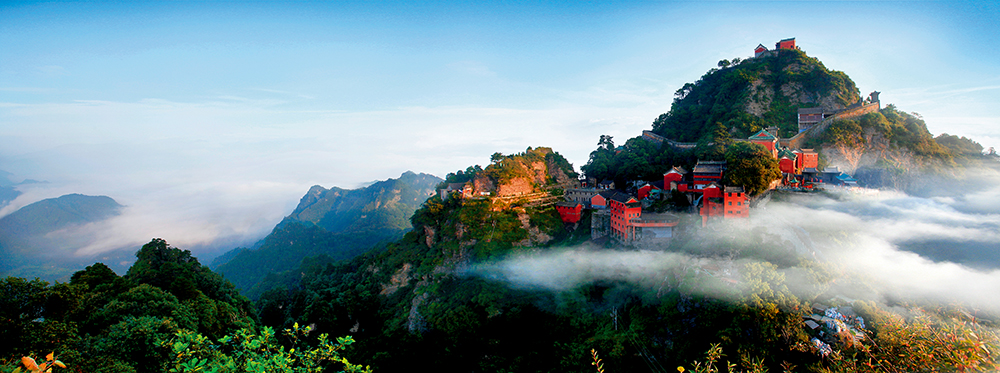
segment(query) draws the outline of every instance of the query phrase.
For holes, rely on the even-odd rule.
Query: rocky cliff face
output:
[[[871,110],[858,116],[825,121],[805,133],[807,147],[817,147],[828,166],[838,166],[841,171],[853,174],[864,185],[876,187],[888,187],[905,189],[924,172],[947,174],[961,171],[955,161],[960,155],[939,144],[927,130],[925,122],[918,115],[898,111],[894,106],[890,105],[878,111]]]
[[[304,258],[322,254],[335,260],[350,258],[366,251],[378,242],[384,240],[395,239],[411,228],[410,217],[434,192],[434,187],[443,180],[432,175],[415,173],[407,171],[398,178],[377,182],[364,188],[348,190],[335,187],[328,189],[318,186],[312,186],[301,199],[299,205],[254,249],[235,249],[233,254],[228,253],[211,264],[253,299],[261,294],[262,283],[269,272],[279,273],[295,269]]]
[[[559,163],[561,156],[553,152],[551,148],[539,147],[521,154],[511,155],[500,161],[489,166],[473,180],[474,194],[479,195],[488,194],[501,197],[524,195],[545,191],[554,188],[573,188],[579,186],[579,181],[569,175],[574,172]]]
[[[347,190],[335,187],[327,189],[317,185],[312,187],[301,199],[299,205],[285,220],[312,223],[334,233],[367,227],[378,228],[409,229],[409,216],[430,196],[434,194],[434,187],[441,179],[431,175],[406,172],[398,178],[377,182],[367,187],[353,190]]]

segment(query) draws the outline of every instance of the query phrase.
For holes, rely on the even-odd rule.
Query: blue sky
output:
[[[48,184],[20,187],[25,194],[0,214],[38,200],[71,192],[110,196],[129,207],[128,214],[96,237],[90,252],[161,237],[178,246],[200,245],[222,237],[253,238],[265,233],[288,212],[311,185],[353,187],[411,170],[441,175],[474,164],[486,164],[492,152],[514,153],[531,146],[551,146],[580,167],[603,133],[621,141],[638,135],[668,109],[676,88],[699,77],[720,60],[750,56],[758,42],[770,47],[781,38],[797,37],[797,45],[832,69],[847,72],[863,93],[880,90],[882,101],[922,115],[935,135],[945,132],[970,137],[986,146],[1000,147],[1000,114],[994,109],[1000,98],[1000,31],[993,23],[1000,11],[995,2],[718,1],[714,2],[354,2],[183,2],[157,3],[6,2],[0,5],[0,167],[14,178],[46,180]]]

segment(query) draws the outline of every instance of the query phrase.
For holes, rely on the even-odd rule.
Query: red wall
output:
[[[724,205],[726,218],[745,218],[749,216],[749,208],[745,193],[737,193],[731,192],[729,193],[725,193],[723,205]]]
[[[638,189],[637,194],[638,199],[643,199],[647,197],[652,189],[652,187],[648,184]]]
[[[663,178],[664,182],[664,187],[669,186],[671,181],[677,182],[679,185],[682,179],[682,175],[678,173],[674,172],[669,172],[671,173],[666,173]]]
[[[722,192],[721,188],[716,187],[712,186],[714,187],[704,188],[702,191],[704,198],[718,198],[722,197]]]
[[[634,217],[639,217],[641,213],[641,206],[631,207],[631,208],[620,202],[613,200],[609,200],[609,207],[611,214],[611,228],[614,234],[616,234],[621,240],[629,240],[630,238],[629,220]]]
[[[559,213],[561,218],[564,223],[576,223],[580,221],[582,209],[582,204],[578,204],[574,207],[556,206],[556,209]]]
[[[779,160],[779,169],[784,173],[796,174],[794,162],[790,159],[784,157]]]
[[[599,194],[591,198],[591,206],[598,207],[602,208],[607,206],[607,201],[604,197]]]
[[[818,153],[803,153],[798,157],[803,160],[801,160],[801,164],[800,169],[809,168],[818,168]]]

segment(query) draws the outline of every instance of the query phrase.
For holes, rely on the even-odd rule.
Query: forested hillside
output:
[[[599,180],[614,180],[619,186],[630,180],[654,180],[675,165],[690,169],[699,161],[725,161],[728,147],[765,128],[777,127],[776,136],[787,140],[795,137],[793,148],[811,148],[819,152],[821,168],[832,165],[855,176],[867,186],[908,189],[923,171],[953,176],[962,172],[960,167],[983,159],[982,146],[970,139],[946,134],[934,138],[920,114],[906,112],[891,104],[879,105],[879,110],[841,118],[835,115],[800,134],[797,113],[800,108],[822,108],[828,113],[835,113],[863,102],[853,81],[843,72],[828,69],[818,60],[797,49],[779,49],[756,58],[719,61],[719,68],[712,68],[696,82],[686,84],[677,91],[669,112],[661,115],[653,121],[652,132],[675,142],[689,142],[691,146],[679,147],[667,142],[657,143],[641,137],[628,139],[617,148],[611,136],[602,136],[587,163],[581,168],[587,176]]]
[[[995,369],[1000,341],[992,328],[995,315],[954,306],[942,307],[927,299],[851,299],[878,285],[844,267],[820,261],[788,236],[797,228],[772,225],[721,225],[711,229],[682,229],[663,251],[629,251],[589,243],[589,214],[579,224],[564,224],[545,198],[558,194],[553,180],[545,181],[519,197],[481,196],[428,199],[410,220],[415,228],[396,241],[345,261],[322,256],[302,261],[292,275],[279,278],[253,306],[232,285],[184,252],[157,238],[138,251],[136,265],[120,278],[100,263],[75,274],[69,284],[50,284],[10,277],[0,287],[3,371],[11,371],[22,355],[41,358],[49,352],[72,369],[100,372],[218,371],[328,369],[363,370],[341,358],[387,372],[412,370],[414,362],[443,371],[592,371],[598,357],[607,371],[675,371],[678,366],[701,373],[731,365],[739,371],[869,372],[967,369],[973,371]],[[834,226],[810,233],[815,250],[829,252],[860,237],[846,228]],[[529,155],[502,156],[481,172],[491,175],[518,175]],[[819,320],[826,326],[813,330],[806,321]]]
[[[262,324],[288,327],[296,322],[315,324],[317,329],[336,335],[349,334],[359,340],[346,355],[385,371],[406,371],[414,360],[446,371],[591,371],[595,351],[609,371],[675,371],[678,365],[704,372],[707,358],[717,369],[730,362],[738,371],[903,371],[997,366],[992,350],[997,344],[990,315],[981,312],[973,319],[961,308],[938,309],[917,299],[898,300],[891,304],[846,298],[843,289],[864,289],[874,286],[848,269],[818,261],[784,238],[794,228],[726,225],[709,230],[683,230],[663,252],[622,251],[588,243],[587,217],[577,225],[564,225],[551,208],[533,207],[526,201],[508,204],[499,198],[432,198],[413,215],[414,230],[390,245],[342,263],[316,257],[294,272],[300,275],[265,293],[257,303]],[[822,303],[832,308],[841,332],[824,336],[806,325]],[[853,239],[851,231],[835,227],[812,239],[836,245]]]
[[[790,137],[798,132],[796,116],[798,108],[823,107],[830,109],[842,109],[861,100],[858,90],[853,81],[843,72],[827,69],[818,59],[807,56],[805,52],[797,49],[772,50],[770,55],[756,58],[725,60],[719,62],[719,68],[712,68],[696,82],[686,84],[676,91],[674,100],[669,112],[659,116],[653,123],[653,132],[677,141],[688,142],[708,142],[730,137],[745,138],[764,128],[773,126],[781,128],[781,133],[775,136]]]
[[[255,316],[248,300],[220,276],[202,265],[188,252],[171,247],[163,240],[155,239],[138,250],[136,264],[123,276],[118,276],[104,264],[98,263],[74,274],[69,282],[49,285],[44,281],[7,277],[0,287],[0,347],[4,360],[15,354],[32,354],[36,357],[55,351],[59,359],[75,371],[164,372],[172,358],[169,350],[159,345],[172,339],[178,331],[185,330],[200,333],[214,339],[254,325]]]
[[[406,172],[398,178],[377,182],[364,188],[349,190],[334,187],[329,190],[315,185],[303,196],[295,210],[280,223],[253,249],[239,248],[222,256],[212,263],[214,268],[225,276],[247,295],[255,299],[262,292],[257,284],[269,274],[278,274],[296,269],[304,258],[321,254],[337,260],[350,258],[368,250],[378,242],[395,240],[410,228],[409,217],[434,191],[434,187],[442,180],[431,175]]]

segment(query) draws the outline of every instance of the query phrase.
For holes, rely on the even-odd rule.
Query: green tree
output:
[[[748,142],[738,142],[726,149],[726,157],[727,167],[723,180],[724,185],[742,186],[748,195],[756,195],[767,190],[771,182],[780,178],[781,174],[777,161],[764,146]]]
[[[47,282],[36,279],[30,280],[14,277],[7,277],[0,281],[0,352],[7,353],[17,351],[22,354],[29,353],[23,349],[31,347],[22,340],[32,325],[32,321],[41,317],[47,296],[46,292]]]
[[[198,325],[207,326],[212,325],[210,329],[195,328],[201,332],[216,336],[221,332],[228,332],[246,326],[251,322],[252,308],[248,299],[237,292],[233,285],[207,267],[202,265],[191,255],[190,251],[171,247],[165,240],[156,238],[142,247],[136,255],[137,261],[129,270],[125,277],[138,284],[147,284],[165,291],[184,304],[188,312],[192,312]],[[183,327],[187,326],[179,319]],[[223,305],[215,303],[228,303]]]
[[[100,285],[110,283],[120,276],[118,275],[103,263],[95,263],[94,265],[88,266],[83,270],[75,273],[71,276],[70,283],[73,284],[85,284],[91,289],[93,289]]]
[[[163,346],[181,329],[171,319],[149,316],[128,317],[113,325],[106,332],[89,340],[87,353],[90,358],[83,361],[84,371],[115,372],[123,371],[141,373],[157,373],[166,371],[167,364],[170,360],[170,349]]]
[[[608,135],[601,135],[599,141],[597,145],[600,147],[604,147],[607,150],[614,150],[615,146],[613,141],[613,137]]]
[[[371,368],[351,363],[341,355],[345,348],[355,342],[352,337],[338,337],[335,343],[329,340],[327,334],[318,335],[315,346],[309,346],[305,341],[311,331],[310,327],[300,328],[296,322],[291,329],[285,329],[285,338],[291,341],[292,348],[288,349],[279,343],[273,329],[265,326],[258,334],[249,329],[241,329],[234,334],[220,339],[218,344],[211,343],[209,339],[193,332],[184,330],[176,332],[172,340],[161,345],[170,348],[174,356],[169,371],[178,373],[185,372],[257,372],[261,373],[278,372],[321,372],[334,367],[344,372],[372,372]]]

